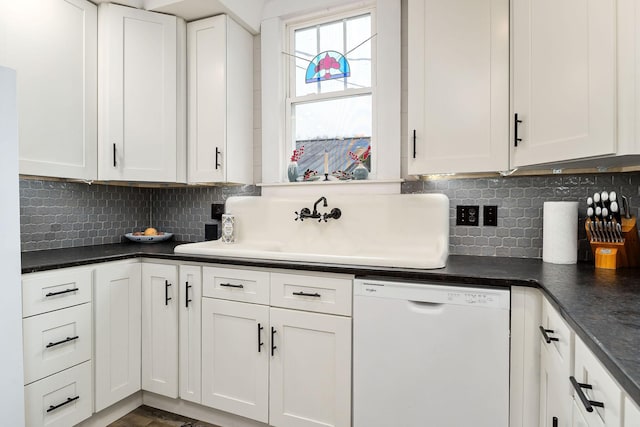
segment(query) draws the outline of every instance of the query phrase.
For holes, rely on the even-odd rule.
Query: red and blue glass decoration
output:
[[[322,52],[315,56],[311,61],[306,71],[305,82],[310,83],[346,77],[350,77],[350,67],[346,58],[341,54],[339,52],[330,50]]]

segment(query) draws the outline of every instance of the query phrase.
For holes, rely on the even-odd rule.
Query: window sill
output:
[[[389,180],[363,180],[341,181],[321,181],[299,182],[267,183],[258,183],[256,185],[262,188],[262,196],[288,196],[317,194],[322,191],[322,195],[341,194],[400,194],[400,189],[403,179],[391,179]]]

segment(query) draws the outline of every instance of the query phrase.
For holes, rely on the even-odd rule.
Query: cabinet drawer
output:
[[[92,340],[91,335],[91,304],[83,304],[78,306],[30,317],[23,320],[23,334],[25,385],[44,377],[91,359]]]
[[[262,271],[235,269],[212,267],[203,267],[203,296],[246,302],[262,304],[269,304],[269,273]]]
[[[92,368],[91,362],[88,361],[80,365],[71,368],[31,384],[25,387],[26,425],[30,427],[66,427],[74,425],[91,416],[92,410],[91,382]]]
[[[344,278],[323,277],[307,275],[271,273],[271,306],[296,309],[317,312],[350,316],[352,309],[352,280]]]
[[[585,395],[588,400],[602,403],[604,408],[593,405],[593,412],[587,412],[584,405],[581,401],[578,392],[574,392],[574,399],[582,415],[589,426],[621,426],[621,411],[622,393],[620,389],[605,369],[580,339],[576,337],[575,342],[575,370],[574,374],[575,378],[578,383],[591,385],[592,389],[581,388],[581,392]]]
[[[31,316],[80,304],[91,301],[92,268],[83,268],[81,269],[66,269],[48,272],[26,274],[22,276],[23,312],[23,317]]]
[[[545,299],[543,299],[541,325],[545,332],[546,336],[549,340],[545,339],[545,335],[539,329],[541,343],[549,352],[549,356],[553,359],[554,363],[561,367],[563,376],[569,376],[573,372],[572,365],[573,358],[574,334],[552,305]]]

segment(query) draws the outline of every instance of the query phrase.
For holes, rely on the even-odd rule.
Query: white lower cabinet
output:
[[[350,425],[351,415],[351,319],[346,317],[275,308],[270,308],[270,317],[272,354],[270,368],[270,384],[269,388],[270,402],[270,424],[279,427],[346,426]]]
[[[91,360],[40,380],[25,387],[26,417],[26,426],[31,427],[68,427],[76,424],[89,417],[92,412],[92,394],[91,385],[92,371]]]
[[[202,404],[266,423],[269,419],[269,363],[270,359],[269,318],[269,306],[210,298],[204,298],[202,304],[202,385],[203,389]]]
[[[177,269],[175,265],[143,263],[142,268],[142,389],[173,398],[178,398],[178,305],[179,301],[178,292]]]
[[[202,308],[202,404],[278,427],[350,426],[351,422],[351,311],[352,278],[345,276],[274,273],[237,269],[205,269]],[[309,310],[343,311],[343,316],[298,310],[299,306]],[[249,298],[259,302],[247,302],[247,290],[252,295],[266,295],[267,299]],[[223,291],[212,283],[218,283],[236,286]],[[273,298],[268,306],[269,287]]]
[[[542,323],[539,327],[541,352],[540,363],[540,427],[569,427],[571,423],[571,415],[572,411],[571,404],[572,388],[569,377],[573,371],[573,356],[574,334],[551,305],[545,299],[542,304]]]
[[[201,404],[201,323],[202,301],[202,274],[200,266],[182,265],[179,268],[179,340],[179,395],[181,399]]]
[[[86,268],[70,268],[54,271],[22,275],[23,313],[23,333],[25,413],[26,425],[30,427],[50,426],[63,427],[74,425],[91,416],[93,406],[92,371],[92,297],[91,293],[92,281],[91,270]]]
[[[119,262],[96,265],[94,296],[95,336],[95,410],[97,412],[140,390],[141,378],[141,264],[136,262]]]
[[[640,426],[640,408],[631,401],[627,395],[624,401],[624,420],[623,427],[635,427]]]
[[[87,303],[80,305],[23,319],[25,384],[29,384],[34,381],[91,359],[92,345],[91,304]]]
[[[622,391],[601,364],[581,340],[576,338],[575,343],[575,368],[573,377],[578,385],[574,384],[574,401],[581,417],[576,415],[576,410],[574,406],[574,420],[578,419],[578,424],[574,421],[574,426],[586,421],[588,427],[620,427],[622,420]]]
[[[562,319],[560,315],[545,299],[542,305],[542,323],[539,328],[541,335],[540,371],[540,427],[616,427],[639,426],[640,422],[629,421],[635,419],[640,421],[640,412],[633,414],[637,408],[611,376],[601,363],[574,332]],[[625,413],[629,407],[629,416]]]

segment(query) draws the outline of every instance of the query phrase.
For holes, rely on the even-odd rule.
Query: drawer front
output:
[[[555,364],[561,365],[562,374],[567,377],[573,372],[572,368],[574,340],[574,334],[552,305],[545,299],[543,299],[542,308],[542,326],[550,342],[547,341],[541,331],[539,331],[542,345],[548,349],[549,353]]]
[[[591,385],[592,389],[580,388],[581,392],[585,395],[588,400],[598,402],[604,404],[604,409],[593,405],[593,412],[587,412],[584,405],[581,401],[578,392],[574,392],[574,400],[579,408],[582,415],[587,422],[589,426],[620,426],[622,418],[621,411],[622,393],[620,389],[602,365],[580,339],[576,337],[575,342],[575,370],[574,374],[575,378],[578,383]]]
[[[92,326],[91,317],[91,304],[87,303],[69,308],[23,319],[23,333],[25,384],[36,381],[44,377],[91,359],[92,340],[91,335]]]
[[[25,387],[26,421],[26,425],[30,427],[67,427],[75,425],[91,416],[92,412],[92,385],[91,381],[92,369],[91,361],[88,361],[80,365],[71,368],[31,384]]]
[[[243,302],[248,302],[269,305],[269,272],[260,271],[212,267],[203,267],[203,296],[225,299]]]
[[[60,309],[91,301],[92,283],[92,268],[82,268],[80,269],[64,269],[49,272],[22,274],[23,317],[25,317]]]
[[[352,311],[352,279],[280,273],[271,273],[271,302],[272,306],[324,313],[350,316]]]

